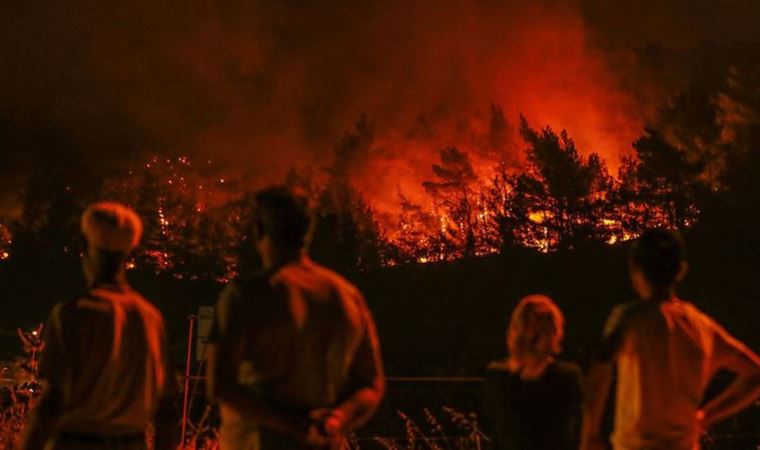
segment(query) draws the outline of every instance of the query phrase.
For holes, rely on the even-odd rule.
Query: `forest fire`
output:
[[[112,445],[160,450],[194,450],[254,446],[405,450],[516,447],[610,447],[620,447],[685,445],[759,449],[760,380],[757,292],[760,269],[760,1],[658,0],[430,0],[226,2],[133,0],[126,6],[105,2],[13,2],[0,15],[0,91],[0,289],[4,305],[0,327],[0,449]],[[717,424],[747,406],[752,416]],[[623,409],[638,402],[640,418]],[[606,392],[614,374],[619,393]]]
[[[292,167],[282,182],[308,192],[320,212],[315,240],[346,245],[350,256],[342,263],[363,266],[437,262],[490,255],[522,247],[546,253],[596,243],[613,244],[631,239],[650,226],[689,226],[698,218],[694,194],[705,182],[699,162],[691,162],[659,133],[648,129],[633,145],[634,156],[622,158],[617,176],[609,174],[607,160],[594,152],[583,155],[568,132],[534,127],[522,116],[517,127],[510,126],[501,108],[494,104],[481,134],[468,133],[462,147],[449,144],[433,149],[439,138],[418,142],[410,154],[409,143],[388,141],[368,117],[363,115],[335,147],[328,167]],[[155,155],[122,170],[105,180],[97,197],[116,199],[133,206],[146,220],[144,245],[130,265],[134,269],[147,266],[182,277],[211,277],[225,281],[236,274],[241,240],[246,236],[249,193],[258,187],[235,172],[206,158],[199,164],[187,155],[171,157]],[[675,177],[653,171],[663,162],[680,164]],[[67,184],[61,194],[75,202],[76,193]],[[10,233],[4,227],[6,247],[10,249]],[[9,250],[2,250],[3,260],[10,256]]]
[[[74,91],[76,99],[11,97],[7,102],[21,111],[59,103],[63,109],[47,137],[37,125],[22,122],[8,168],[15,182],[8,220],[0,222],[0,258],[11,259],[23,231],[56,236],[44,245],[73,249],[63,233],[77,230],[68,217],[95,197],[116,199],[134,206],[146,218],[145,246],[132,264],[195,276],[228,277],[235,267],[245,229],[248,193],[264,185],[282,181],[310,192],[320,212],[315,253],[321,240],[334,243],[340,264],[352,267],[445,261],[529,248],[544,252],[571,249],[591,243],[614,244],[635,237],[644,227],[658,225],[689,227],[699,216],[698,196],[705,190],[721,189],[726,146],[740,139],[756,108],[746,86],[752,86],[752,70],[721,67],[699,95],[677,90],[691,82],[686,76],[670,85],[641,76],[637,50],[613,51],[585,12],[570,3],[485,5],[456,1],[458,7],[436,10],[411,1],[402,18],[360,14],[348,3],[319,16],[290,5],[277,6],[275,16],[302,19],[248,27],[210,11],[188,20],[193,32],[179,39],[155,29],[143,29],[137,42],[152,36],[153,46],[124,47],[127,40],[94,30],[96,46],[89,51],[94,88]],[[59,145],[70,140],[79,159],[61,160]],[[101,149],[121,145],[115,137],[125,137],[120,160]],[[295,30],[305,44],[293,46],[280,38]],[[100,138],[79,124],[107,130]],[[26,159],[27,148],[44,148]],[[76,105],[98,105],[82,112]]]
[[[427,171],[417,167],[420,178],[416,180],[392,170],[391,160],[382,158],[395,152],[377,137],[373,123],[364,115],[336,146],[331,165],[321,170],[292,167],[284,182],[309,193],[320,214],[317,239],[344,241],[358,238],[352,257],[364,264],[396,265],[407,262],[426,263],[489,255],[517,247],[532,248],[544,253],[594,242],[612,244],[634,238],[640,230],[653,225],[690,225],[698,214],[689,204],[689,191],[679,196],[676,186],[661,186],[661,180],[641,178],[642,159],[627,158],[617,178],[609,174],[605,160],[595,152],[583,157],[567,132],[557,133],[547,126],[536,130],[523,117],[517,130],[510,129],[500,107],[493,105],[485,134],[473,141],[499,143],[488,152],[477,146],[472,151],[449,145],[437,150],[436,159],[426,162]],[[165,157],[156,155],[106,180],[98,197],[118,199],[135,207],[144,217],[147,229],[143,248],[130,264],[130,269],[146,266],[181,277],[212,276],[223,281],[235,275],[239,250],[237,243],[246,235],[247,195],[255,186],[215,165],[211,159],[197,165],[189,156]],[[373,183],[360,169],[368,164],[385,165],[381,182],[396,186],[393,202],[367,187]],[[639,154],[654,146],[668,146],[658,135],[640,138],[634,146]],[[357,162],[356,155],[381,155],[381,159]],[[64,195],[75,195],[68,185]],[[10,257],[7,250],[3,250],[3,259]],[[400,168],[407,162],[396,162]]]
[[[646,226],[670,224],[667,203],[643,203],[644,187],[632,193],[629,179],[640,163],[631,160],[621,179],[610,176],[602,159],[598,155],[581,156],[567,133],[557,134],[549,128],[533,129],[524,118],[519,129],[526,148],[522,163],[500,164],[490,169],[490,180],[474,168],[469,154],[455,147],[447,147],[439,152],[439,161],[431,164],[432,176],[420,183],[424,196],[420,202],[412,202],[401,191],[397,195],[395,210],[376,211],[372,198],[365,197],[342,169],[339,158],[319,177],[293,169],[285,182],[308,192],[317,206],[323,226],[317,228],[317,240],[325,232],[338,242],[350,235],[361,238],[356,257],[370,259],[363,252],[371,252],[378,264],[395,265],[406,261],[424,263],[495,254],[511,247],[529,247],[545,253],[596,241],[611,244],[630,239]],[[195,169],[190,157],[162,158],[154,156],[138,170],[134,169],[108,183],[104,196],[115,195],[131,204],[143,214],[148,225],[144,249],[131,265],[149,264],[157,270],[191,274],[216,269],[216,278],[227,279],[234,275],[237,248],[234,244],[244,236],[246,211],[250,206],[246,200],[247,187],[227,176],[207,175]],[[371,142],[370,130],[362,118],[353,134],[348,134],[336,152],[356,150],[347,146]],[[372,250],[362,247],[374,242]]]

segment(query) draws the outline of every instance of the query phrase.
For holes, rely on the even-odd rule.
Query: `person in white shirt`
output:
[[[633,287],[640,299],[616,307],[611,315],[605,330],[601,352],[589,373],[581,443],[581,450],[606,449],[606,444],[600,435],[601,424],[610,385],[613,364],[617,364],[617,385],[614,428],[611,440],[615,450],[697,450],[702,431],[751,405],[760,394],[760,358],[745,345],[733,337],[715,321],[692,304],[679,298],[676,292],[677,285],[685,277],[688,267],[685,257],[685,247],[681,235],[675,231],[656,229],[646,231],[633,246],[629,261],[629,271]],[[720,368],[737,374],[735,380],[719,395],[703,405],[703,398],[709,382]]]
[[[150,422],[155,426],[154,450],[174,450],[177,418],[173,403],[174,388],[167,357],[164,319],[158,310],[126,283],[125,265],[128,255],[139,242],[142,231],[142,221],[132,209],[116,203],[100,202],[89,207],[83,215],[81,224],[88,246],[83,258],[83,267],[89,290],[70,300],[58,303],[51,312],[44,333],[45,349],[40,362],[40,377],[44,384],[44,393],[28,424],[22,450],[41,450],[50,446],[56,450],[98,450],[103,449],[142,450],[146,448],[146,430]]]

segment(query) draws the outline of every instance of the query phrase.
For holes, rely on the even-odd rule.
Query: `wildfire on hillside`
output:
[[[415,202],[399,190],[395,205],[383,204],[380,210],[370,193],[360,191],[363,185],[341,168],[340,151],[336,151],[336,160],[323,177],[311,176],[293,169],[285,182],[310,194],[322,222],[333,223],[328,231],[330,240],[359,239],[356,260],[375,260],[384,265],[448,261],[465,257],[480,257],[501,252],[511,247],[525,247],[548,252],[592,241],[613,244],[633,238],[646,226],[673,225],[673,216],[668,214],[666,204],[644,204],[635,197],[624,198],[625,182],[609,175],[603,160],[597,155],[581,156],[567,135],[554,133],[549,127],[534,131],[523,118],[521,132],[530,150],[521,163],[488,165],[480,155],[453,147],[441,149],[437,161],[428,162],[433,171],[418,183],[423,195],[415,191]],[[170,272],[179,277],[211,276],[220,280],[228,280],[236,274],[239,243],[246,235],[246,217],[251,205],[246,196],[252,190],[234,177],[213,169],[213,160],[206,160],[197,165],[188,155],[169,158],[156,156],[107,180],[99,197],[121,201],[134,207],[144,218],[146,231],[141,248],[129,263],[130,271],[147,265],[159,272]],[[2,227],[0,235],[0,259],[9,259],[11,238],[9,228]],[[363,125],[358,122],[356,135],[347,134],[346,141],[355,146],[362,142]],[[392,179],[394,173],[390,172],[384,177]],[[693,210],[688,221],[697,216]],[[537,152],[555,152],[548,156]]]

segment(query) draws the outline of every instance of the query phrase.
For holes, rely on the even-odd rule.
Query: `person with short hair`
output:
[[[633,287],[640,299],[616,307],[608,320],[600,353],[590,370],[582,436],[582,450],[603,449],[607,445],[599,434],[611,380],[613,362],[617,365],[617,386],[614,427],[612,443],[615,450],[698,450],[701,432],[716,423],[737,413],[754,402],[760,393],[760,358],[745,345],[732,336],[714,320],[692,304],[679,298],[676,291],[688,270],[683,239],[677,231],[654,229],[647,231],[633,244],[629,259],[629,272]],[[716,372],[722,369],[734,372],[737,378],[716,397],[702,405],[707,387]]]
[[[506,359],[493,362],[488,365],[486,379],[486,412],[489,417],[495,450],[568,450],[573,448],[575,426],[582,398],[579,367],[572,363],[555,360],[561,351],[564,334],[564,317],[560,309],[549,297],[542,295],[531,295],[522,299],[513,312],[507,332],[507,344],[509,355]]]
[[[209,341],[207,368],[207,391],[220,402],[221,415],[220,444],[222,450],[342,448],[348,431],[364,423],[370,418],[384,395],[385,381],[374,322],[359,290],[338,274],[312,261],[307,254],[312,225],[311,212],[305,197],[283,187],[271,187],[255,194],[253,221],[254,244],[261,257],[264,269],[259,273],[245,273],[226,287],[217,304],[214,325]]]
[[[146,430],[151,421],[155,427],[155,450],[174,449],[176,425],[173,404],[173,378],[168,364],[164,321],[160,312],[127,284],[124,267],[130,252],[138,245],[142,232],[142,223],[138,215],[128,207],[117,203],[101,202],[89,206],[82,216],[81,228],[88,245],[81,260],[89,291],[80,297],[59,303],[53,308],[44,330],[45,349],[40,361],[39,376],[44,386],[44,392],[31,417],[22,446],[23,450],[38,450],[51,447],[56,450],[91,450],[106,449],[137,450],[146,449]]]

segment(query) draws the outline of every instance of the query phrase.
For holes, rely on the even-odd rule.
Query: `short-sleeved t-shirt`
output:
[[[143,432],[156,411],[167,380],[166,366],[164,322],[160,312],[135,291],[125,285],[99,285],[82,297],[57,304],[51,312],[44,333],[45,349],[40,362],[40,378],[62,393],[63,408],[59,426],[60,431],[74,433],[112,435],[134,434]]]
[[[295,410],[305,412],[317,408],[333,406],[345,399],[360,380],[354,379],[352,369],[358,358],[379,358],[379,348],[374,322],[358,289],[339,275],[305,257],[265,273],[235,281],[227,286],[219,301],[209,342],[213,344],[221,341],[226,333],[235,333],[243,342],[243,356],[238,372],[238,382],[257,394]],[[222,442],[227,448],[250,449],[268,447],[257,442],[261,439],[258,424],[222,404]],[[289,448],[298,448],[296,442]]]
[[[574,427],[580,414],[581,396],[580,370],[577,365],[566,362],[555,362],[549,365],[542,376],[534,380],[523,380],[519,375],[508,370],[505,360],[489,364],[486,376],[486,389],[485,394],[486,410],[496,449],[501,450],[569,450],[573,448],[574,436]]]
[[[741,345],[713,320],[689,302],[674,299],[661,302],[636,301],[618,306],[612,313],[605,331],[605,344],[609,356],[616,356],[618,376],[616,398],[615,424],[612,439],[615,450],[693,450],[699,448],[696,414],[710,380],[726,359],[732,356]]]

